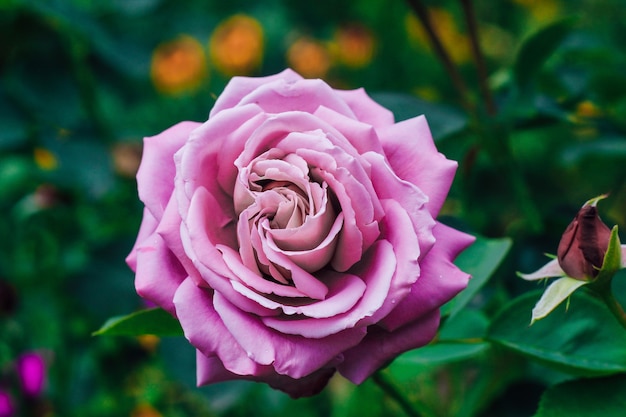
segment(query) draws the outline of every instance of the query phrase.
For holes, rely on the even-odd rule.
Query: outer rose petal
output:
[[[158,220],[154,218],[148,209],[144,207],[143,213],[143,217],[135,244],[126,259],[126,262],[133,272],[137,271],[136,270],[137,262],[137,249],[140,244],[154,233],[158,225]]]
[[[473,242],[475,238],[440,223],[432,230],[437,241],[429,253],[420,263],[422,270],[420,277],[414,285],[410,294],[385,318],[378,324],[389,331],[393,331],[435,310],[451,299],[459,292],[466,287],[470,276],[456,267],[452,261],[459,253]]]
[[[144,298],[151,301],[160,306],[175,316],[176,316],[173,300],[174,295],[179,285],[186,278],[187,273],[178,260],[166,245],[161,236],[155,233],[149,238],[144,241],[136,250],[137,262],[135,285],[137,293]]]
[[[355,383],[360,384],[379,368],[403,352],[423,346],[430,342],[437,332],[440,316],[439,310],[434,310],[417,320],[391,332],[386,331],[376,326],[371,326],[365,339],[354,348],[344,353],[344,362],[338,366],[339,372],[345,377]]]
[[[394,116],[392,112],[371,99],[364,89],[360,88],[355,90],[335,90],[335,93],[339,95],[348,105],[352,110],[359,121],[370,124],[376,128],[381,128],[385,126],[393,125],[394,121]]]
[[[297,398],[314,395],[320,392],[326,385],[331,376],[335,373],[335,368],[331,366],[326,368],[323,368],[305,377],[297,379],[282,375],[276,374],[271,366],[263,366],[259,365],[259,370],[254,377],[245,377],[232,373],[225,369],[218,357],[207,357],[198,351],[197,354],[197,376],[198,386],[218,382],[237,379],[251,379],[257,381],[266,382],[272,387],[287,393],[293,398]]]
[[[429,200],[426,206],[433,217],[437,215],[446,197],[451,184],[458,164],[454,161],[448,160],[436,150],[425,116],[420,116],[403,121],[380,130],[379,134],[387,157],[392,168],[397,176],[416,185],[428,196]]]
[[[160,219],[174,188],[175,166],[173,158],[174,153],[185,144],[191,132],[202,124],[193,122],[182,122],[155,136],[145,138],[142,161],[137,174],[138,191],[140,199],[155,218]]]
[[[283,79],[289,82],[293,82],[304,79],[300,75],[290,69],[286,69],[280,73],[264,77],[233,77],[227,85],[224,90],[228,94],[221,94],[216,101],[209,115],[209,119],[223,110],[232,108],[238,105],[243,98],[262,85],[278,80]]]

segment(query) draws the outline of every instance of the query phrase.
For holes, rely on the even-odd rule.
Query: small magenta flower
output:
[[[21,385],[22,392],[28,397],[35,397],[40,395],[43,390],[46,377],[46,365],[44,360],[40,354],[33,352],[29,352],[21,355],[18,359],[16,365],[17,372]]]
[[[558,262],[563,271],[570,277],[583,280],[589,280],[596,277],[602,265],[609,243],[611,231],[607,225],[600,219],[596,205],[599,200],[605,198],[606,194],[586,202],[563,234],[557,250]]]
[[[15,411],[12,399],[8,392],[0,389],[0,417],[13,417],[15,412]]]
[[[594,284],[593,287],[603,292],[610,291],[610,282],[614,274],[621,268],[626,268],[626,245],[620,245],[616,225],[612,230],[600,219],[596,206],[599,201],[608,196],[602,195],[586,202],[564,232],[557,250],[557,257],[532,274],[518,274],[524,280],[538,280],[556,277],[561,277],[548,286],[542,296],[533,309],[531,323],[545,317],[577,289],[588,284]]]

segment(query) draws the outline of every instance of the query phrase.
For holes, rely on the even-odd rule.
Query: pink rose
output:
[[[146,205],[137,243],[126,261],[136,273],[136,289],[140,295],[169,311],[180,321],[187,339],[197,350],[198,385],[239,378],[265,382],[296,397],[318,393],[336,370],[357,384],[399,354],[430,342],[439,325],[439,307],[466,286],[469,276],[451,264],[455,256],[472,242],[474,238],[434,221],[452,182],[457,164],[437,152],[424,116],[394,124],[393,114],[370,99],[363,90],[346,91],[334,90],[321,80],[306,80],[289,69],[279,74],[262,78],[234,77],[218,99],[205,123],[183,122],[145,141],[144,152],[137,178],[140,199]]]

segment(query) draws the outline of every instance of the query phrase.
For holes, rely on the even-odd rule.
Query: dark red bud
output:
[[[603,223],[599,216],[595,204],[585,204],[565,231],[559,244],[557,252],[559,265],[567,275],[573,278],[584,280],[594,279],[602,265],[609,243],[611,232],[607,225]]]

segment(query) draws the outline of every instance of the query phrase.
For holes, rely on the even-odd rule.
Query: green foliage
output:
[[[596,416],[617,417],[622,416],[626,407],[626,375],[617,375],[611,377],[584,379],[570,381],[556,385],[548,389],[540,404],[536,417],[559,417]]]
[[[583,376],[592,376],[626,372],[626,334],[604,304],[592,296],[577,292],[572,295],[569,306],[562,305],[545,318],[529,326],[529,315],[540,294],[536,292],[531,292],[517,298],[507,305],[503,309],[493,320],[488,330],[488,339],[531,358],[535,359],[564,371]]]

